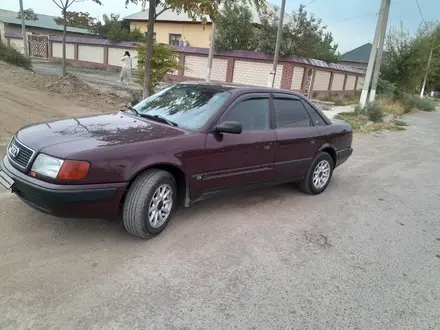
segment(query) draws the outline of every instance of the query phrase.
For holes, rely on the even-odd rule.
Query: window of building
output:
[[[242,125],[243,131],[256,130],[265,130],[270,128],[270,117],[269,98],[258,98],[254,99],[250,99],[243,101],[236,105],[223,116],[221,122],[230,121],[234,121],[238,122]]]
[[[278,128],[299,127],[306,127],[310,126],[310,119],[301,101],[292,99],[275,99],[274,101],[276,116],[277,126]]]
[[[179,43],[181,39],[181,34],[169,34],[169,45],[179,45]]]

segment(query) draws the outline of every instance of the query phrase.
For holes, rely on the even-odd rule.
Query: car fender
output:
[[[153,167],[162,165],[176,167],[184,173],[183,165],[180,159],[174,156],[163,154],[160,155],[151,155],[143,162],[138,163],[130,169],[129,173],[126,174],[127,181],[131,181],[140,173],[149,168],[153,168]]]

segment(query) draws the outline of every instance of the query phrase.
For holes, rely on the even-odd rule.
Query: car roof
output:
[[[201,81],[185,81],[178,84],[195,85],[203,87],[207,87],[227,91],[235,91],[239,92],[240,91],[252,92],[281,93],[293,95],[300,97],[304,97],[302,94],[289,90],[274,88],[265,87],[248,85],[244,84],[228,83],[212,81],[211,82]]]

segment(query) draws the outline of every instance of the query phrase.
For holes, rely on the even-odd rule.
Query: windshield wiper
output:
[[[178,124],[160,115],[152,115],[140,113],[138,111],[137,115],[149,119],[162,122],[174,127],[177,127],[178,125]]]
[[[129,104],[127,105],[126,105],[125,109],[127,109],[134,113],[135,115],[139,116],[140,114],[138,111]]]

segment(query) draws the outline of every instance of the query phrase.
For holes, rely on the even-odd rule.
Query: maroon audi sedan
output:
[[[138,237],[147,238],[158,234],[165,228],[178,205],[190,206],[194,202],[223,194],[287,182],[297,182],[303,191],[310,194],[320,194],[328,186],[335,168],[345,162],[352,153],[352,127],[343,121],[331,121],[302,95],[284,90],[232,85],[193,82],[174,85],[144,100],[135,106],[120,112],[43,122],[27,126],[19,130],[9,143],[6,154],[0,164],[0,183],[28,204],[41,211],[63,217],[94,217],[121,216],[128,232]]]

